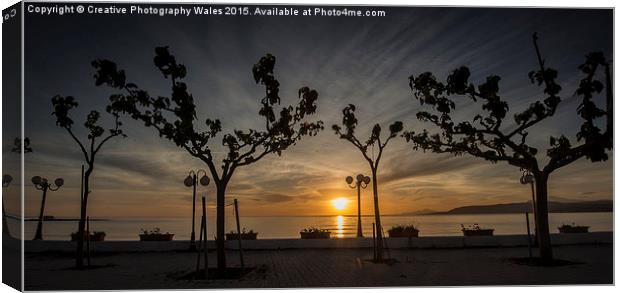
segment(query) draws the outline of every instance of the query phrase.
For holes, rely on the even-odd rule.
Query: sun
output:
[[[345,209],[347,205],[349,200],[345,198],[335,198],[337,199],[333,199],[331,202],[333,206],[336,210],[343,210]]]

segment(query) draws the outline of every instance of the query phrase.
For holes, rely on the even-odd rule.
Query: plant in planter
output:
[[[493,236],[493,233],[494,229],[484,229],[482,228],[476,223],[477,224],[469,225],[466,228],[462,223],[461,226],[461,232],[462,230],[464,236]]]
[[[257,238],[258,232],[254,232],[253,230],[246,231],[246,228],[243,228],[240,235],[242,241],[243,240],[256,240]],[[233,231],[230,231],[230,233],[226,233],[226,240],[235,240],[239,238],[239,234]]]
[[[305,230],[300,231],[301,239],[329,239],[330,237],[331,232],[328,230],[315,227],[311,227],[307,228],[303,229]]]
[[[150,231],[144,230],[146,229],[141,229],[141,233],[139,235],[140,241],[169,241],[173,240],[174,234],[168,233],[169,232],[163,233],[161,233],[160,228],[156,227],[152,230]]]
[[[416,226],[412,225],[397,225],[388,230],[388,233],[390,238],[401,237],[418,237],[419,233],[419,229]]]
[[[93,231],[90,235],[90,241],[93,242],[97,242],[104,241],[105,239],[106,233],[104,232]],[[77,241],[79,236],[77,232],[73,232],[75,233],[71,233],[71,241]],[[88,240],[88,234],[82,234],[85,242],[86,241]]]
[[[590,226],[583,226],[575,225],[575,223],[571,223],[573,224],[564,224],[558,227],[559,232],[562,233],[588,233],[589,227]]]

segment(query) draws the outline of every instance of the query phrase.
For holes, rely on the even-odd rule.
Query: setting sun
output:
[[[342,210],[346,208],[348,201],[348,199],[344,198],[335,198],[337,199],[333,199],[332,202],[333,207],[337,210]]]

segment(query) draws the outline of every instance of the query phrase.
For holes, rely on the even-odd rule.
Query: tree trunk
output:
[[[80,210],[80,217],[77,234],[77,240],[76,263],[76,268],[83,268],[84,248],[84,236],[86,216],[87,210],[87,206],[89,191],[89,184],[90,176],[92,172],[92,167],[89,167],[84,176],[82,202]]]
[[[377,238],[376,257],[375,261],[379,262],[383,261],[383,230],[382,228],[379,207],[378,195],[377,180],[377,169],[371,166],[372,171],[373,193],[374,205],[375,221],[377,229]]]
[[[3,235],[5,234],[9,236],[10,236],[10,234],[7,221],[5,209],[4,202],[4,196],[2,199],[2,209],[3,225],[2,232],[3,230]]]
[[[217,217],[216,222],[216,241],[217,263],[218,275],[223,276],[226,270],[225,231],[225,192],[227,183],[217,183],[217,192],[216,205],[217,209],[216,214]]]
[[[536,200],[535,196],[536,196],[535,188],[535,184],[536,183],[532,182],[530,183],[532,195],[532,211],[534,218],[534,225],[535,223],[534,230],[534,245],[538,245],[538,228],[537,213]]]
[[[357,202],[358,214],[357,233],[357,237],[359,238],[363,238],[363,232],[361,218],[361,186],[362,182],[358,182],[356,183],[357,187]]]
[[[44,212],[46,199],[46,195],[48,190],[48,186],[44,186],[43,191],[39,217],[36,232],[33,240],[42,240],[42,231]]]
[[[536,196],[536,206],[537,210],[536,215],[536,222],[537,236],[539,248],[539,252],[542,264],[550,264],[553,260],[552,250],[550,236],[548,216],[547,183],[549,175],[543,172],[535,172]]]

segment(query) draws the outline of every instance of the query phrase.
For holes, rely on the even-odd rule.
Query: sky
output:
[[[238,198],[245,215],[267,216],[356,214],[355,191],[347,186],[344,177],[361,173],[369,175],[370,169],[357,149],[334,134],[330,126],[341,122],[341,111],[347,104],[356,104],[359,123],[356,133],[365,141],[374,123],[380,123],[385,130],[393,121],[403,121],[406,130],[433,129],[414,117],[421,108],[408,87],[408,77],[430,70],[443,80],[454,69],[462,65],[470,67],[473,83],[479,83],[492,74],[501,76],[500,94],[510,105],[509,117],[542,97],[542,89],[530,84],[527,73],[538,66],[531,33],[538,32],[539,44],[547,65],[558,70],[562,101],[556,115],[531,130],[527,141],[539,149],[539,162],[546,162],[544,155],[550,136],[564,134],[576,144],[575,135],[581,122],[575,112],[579,102],[574,93],[581,75],[577,69],[589,51],[602,51],[612,60],[612,10],[441,8],[386,8],[386,17],[255,17],[194,16],[186,17],[133,16],[27,16],[25,40],[25,133],[32,141],[34,152],[26,155],[26,178],[38,175],[50,178],[63,177],[67,184],[47,198],[46,215],[78,216],[81,155],[77,146],[64,130],[55,126],[50,99],[57,94],[74,96],[81,105],[73,114],[77,135],[85,140],[82,124],[89,110],[104,112],[111,89],[94,85],[92,60],[102,58],[113,60],[126,72],[128,79],[155,95],[169,96],[169,84],[153,65],[154,47],[167,46],[188,69],[186,82],[197,104],[198,120],[220,118],[225,133],[237,129],[260,128],[258,112],[264,89],[253,81],[251,68],[266,52],[277,56],[275,74],[281,85],[282,105],[295,104],[299,87],[308,86],[319,91],[318,110],[313,119],[324,121],[326,129],[317,136],[304,139],[281,156],[271,155],[236,172],[227,190],[228,199]],[[184,186],[183,181],[190,169],[206,169],[206,165],[129,117],[122,117],[126,139],[114,139],[99,153],[93,177],[89,211],[92,217],[172,217],[189,215],[191,211],[191,189]],[[493,164],[478,158],[417,152],[399,136],[386,148],[379,170],[380,207],[383,214],[396,214],[427,209],[442,211],[465,205],[522,202],[530,199],[529,187],[519,184],[520,169],[503,163]],[[582,159],[553,173],[548,183],[551,200],[593,200],[613,198],[612,156],[606,163],[591,163]],[[36,215],[40,205],[40,193],[26,180],[26,216]],[[454,120],[471,119],[481,106],[461,100]],[[362,214],[372,214],[372,193],[370,187],[362,192]],[[350,200],[344,210],[336,211],[330,202],[341,196]],[[215,203],[215,186],[197,189],[206,194],[211,209]],[[217,156],[221,160],[220,136],[211,142]],[[111,119],[102,122],[109,127]]]

